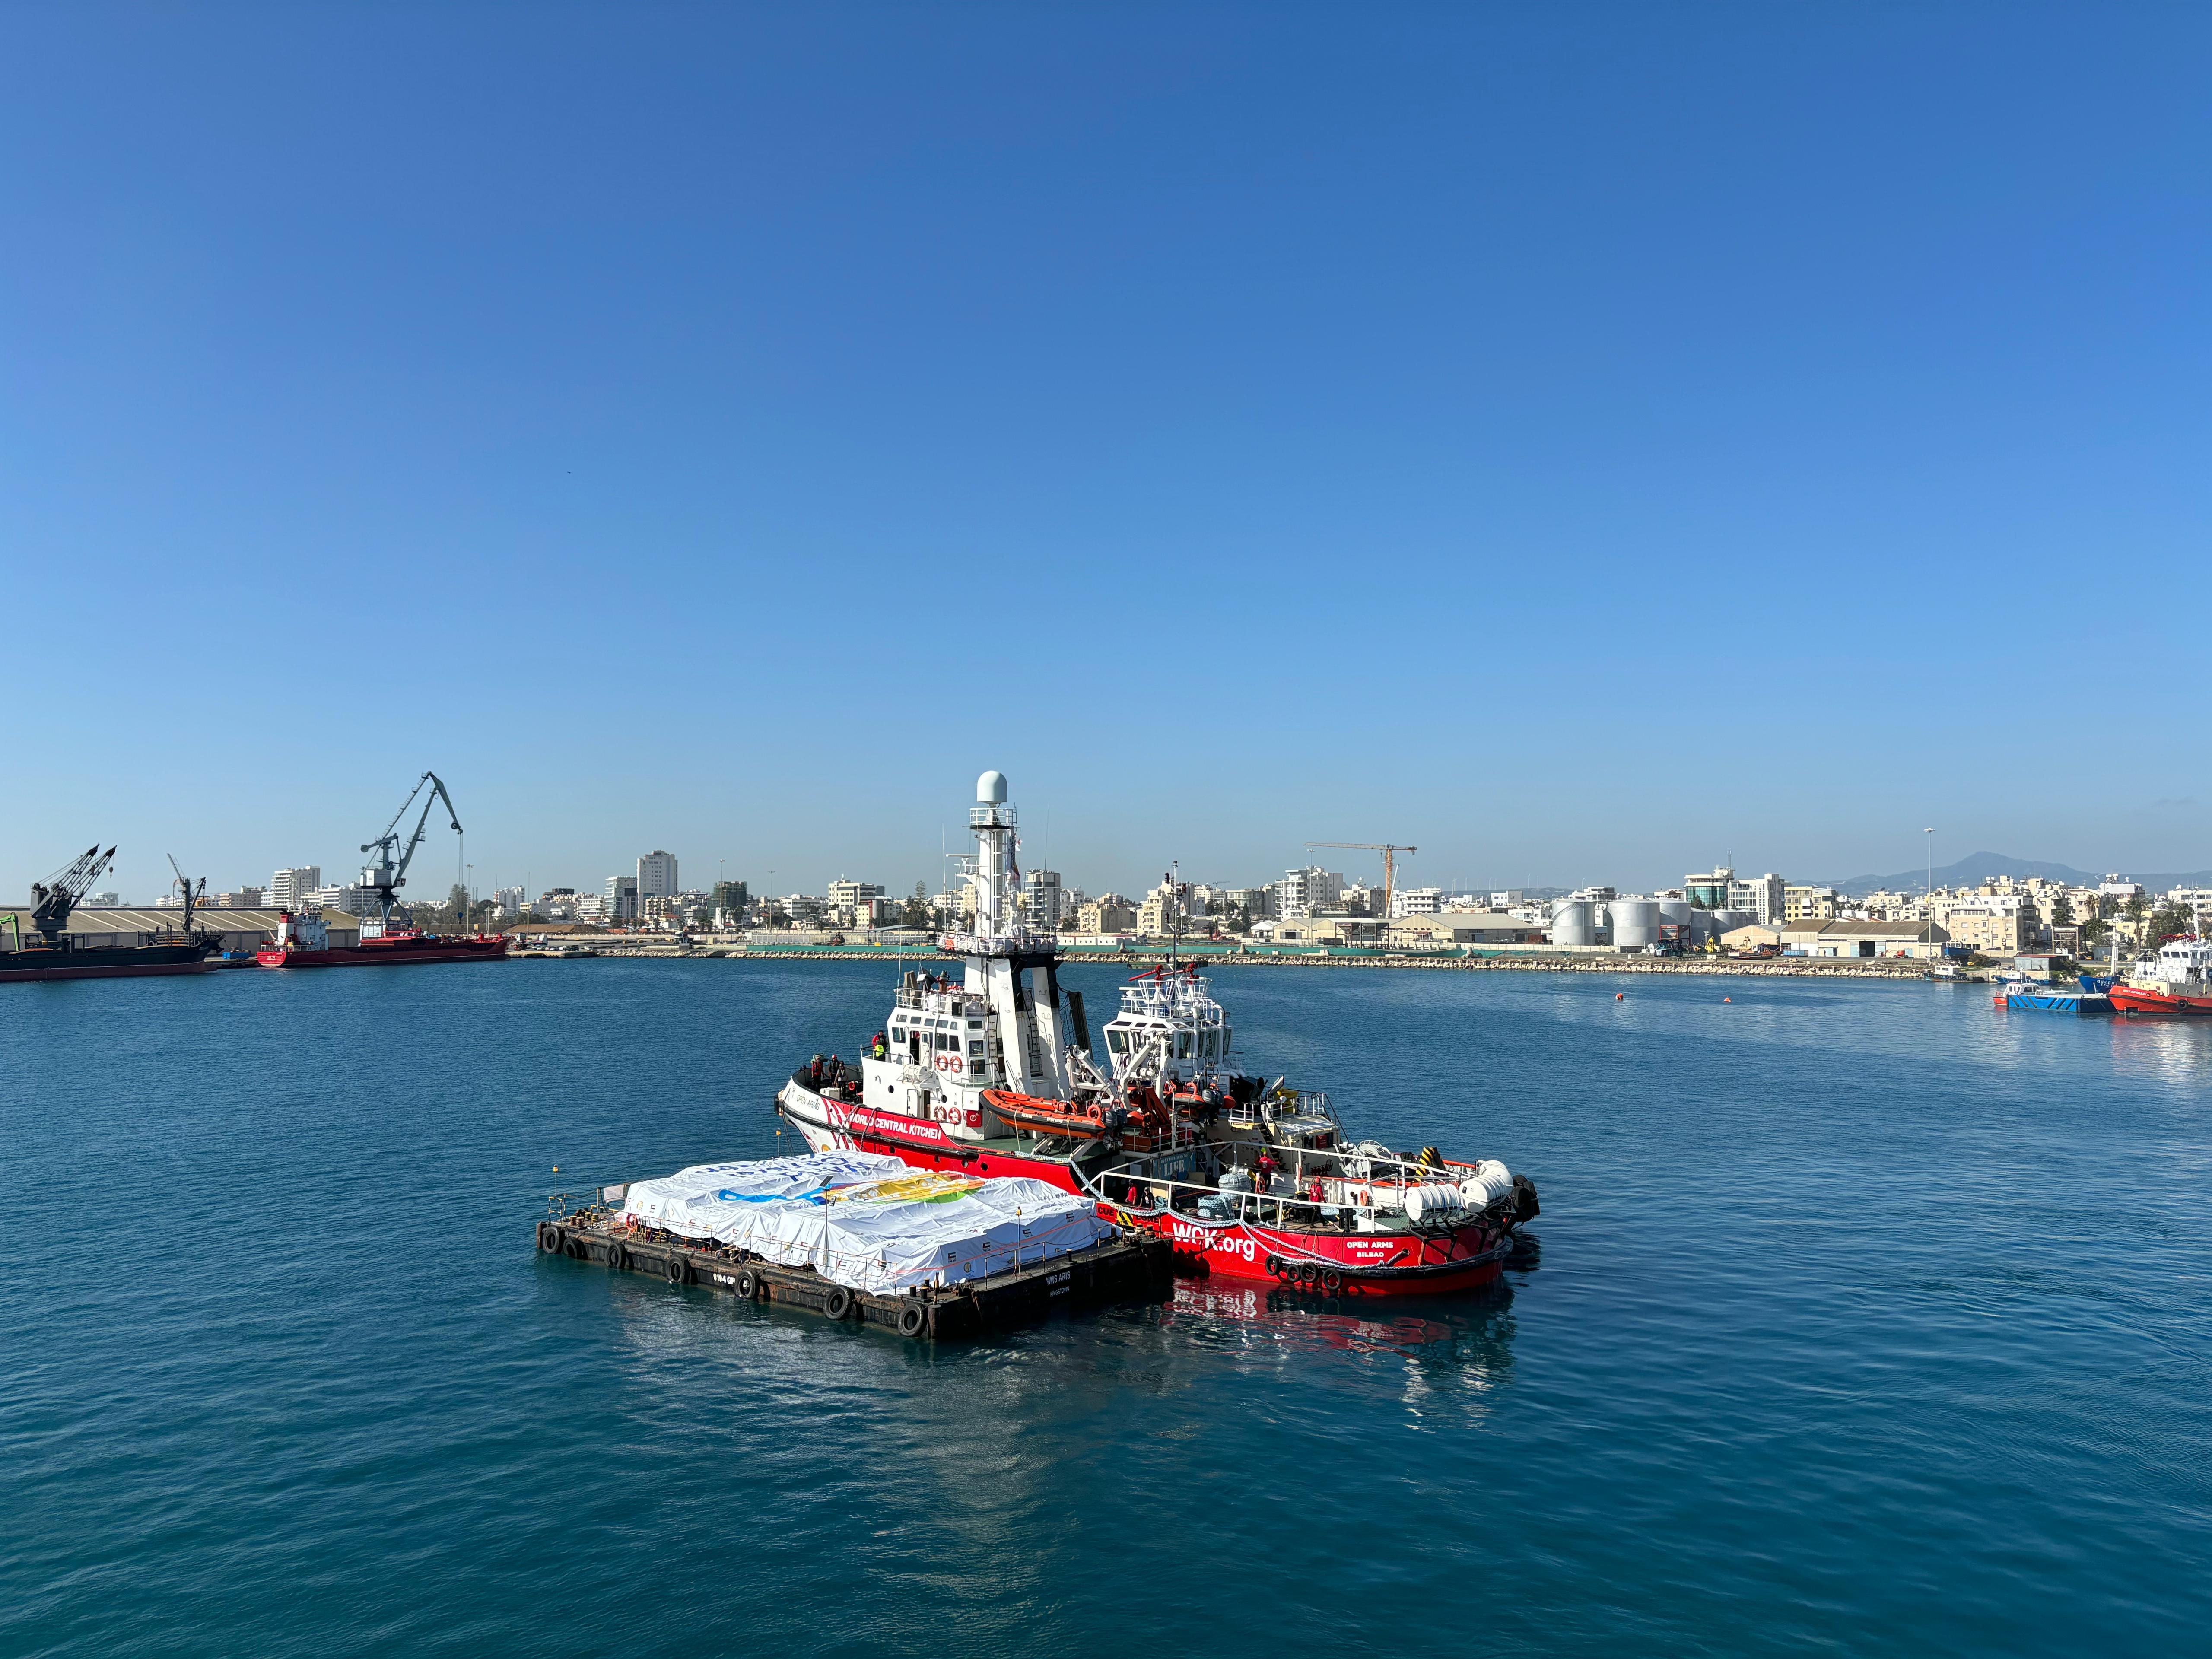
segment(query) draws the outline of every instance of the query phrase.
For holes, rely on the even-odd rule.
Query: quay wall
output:
[[[1415,953],[1370,950],[1340,951],[1197,951],[1184,946],[1175,959],[1212,969],[1230,967],[1626,974],[1677,974],[1752,977],[1808,977],[1915,980],[1925,978],[1929,964],[1917,959],[1785,957],[1745,960],[1620,955],[1603,947],[1571,950]],[[599,957],[674,959],[718,957],[731,959],[933,962],[939,953],[910,947],[817,946],[778,950],[732,945],[694,948],[595,939],[592,943]],[[1164,950],[1064,951],[1062,961],[1148,969],[1167,962],[1170,952]],[[510,953],[522,957],[538,954],[526,950]]]

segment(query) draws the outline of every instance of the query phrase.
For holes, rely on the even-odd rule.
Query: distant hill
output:
[[[2100,872],[2087,872],[2060,863],[2026,860],[1983,850],[1933,871],[1937,887],[1971,886],[1994,876],[2036,877],[2076,884],[2094,885],[2103,878]],[[1925,866],[1887,875],[1864,875],[1828,884],[1844,894],[1861,895],[1878,890],[1919,892],[1929,880]],[[2145,873],[2130,871],[2123,872],[2127,879],[2140,882],[2154,894],[2177,885],[2212,885],[2212,871]]]

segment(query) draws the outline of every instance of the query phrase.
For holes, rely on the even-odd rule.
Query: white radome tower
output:
[[[976,933],[986,939],[1004,936],[1012,913],[1016,814],[1009,801],[1008,782],[1004,774],[993,769],[979,775],[970,821],[978,838],[977,865],[974,878],[976,891]]]

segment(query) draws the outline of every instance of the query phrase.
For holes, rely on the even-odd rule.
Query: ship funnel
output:
[[[1005,804],[1008,799],[1008,784],[1004,774],[994,769],[986,771],[980,775],[976,787],[976,800],[978,804]]]

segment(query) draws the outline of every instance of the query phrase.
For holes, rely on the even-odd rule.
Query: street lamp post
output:
[[[1926,942],[1933,944],[1932,860],[1932,847],[1933,826],[1924,830],[1928,873],[1924,899],[1926,929],[1923,937]]]

